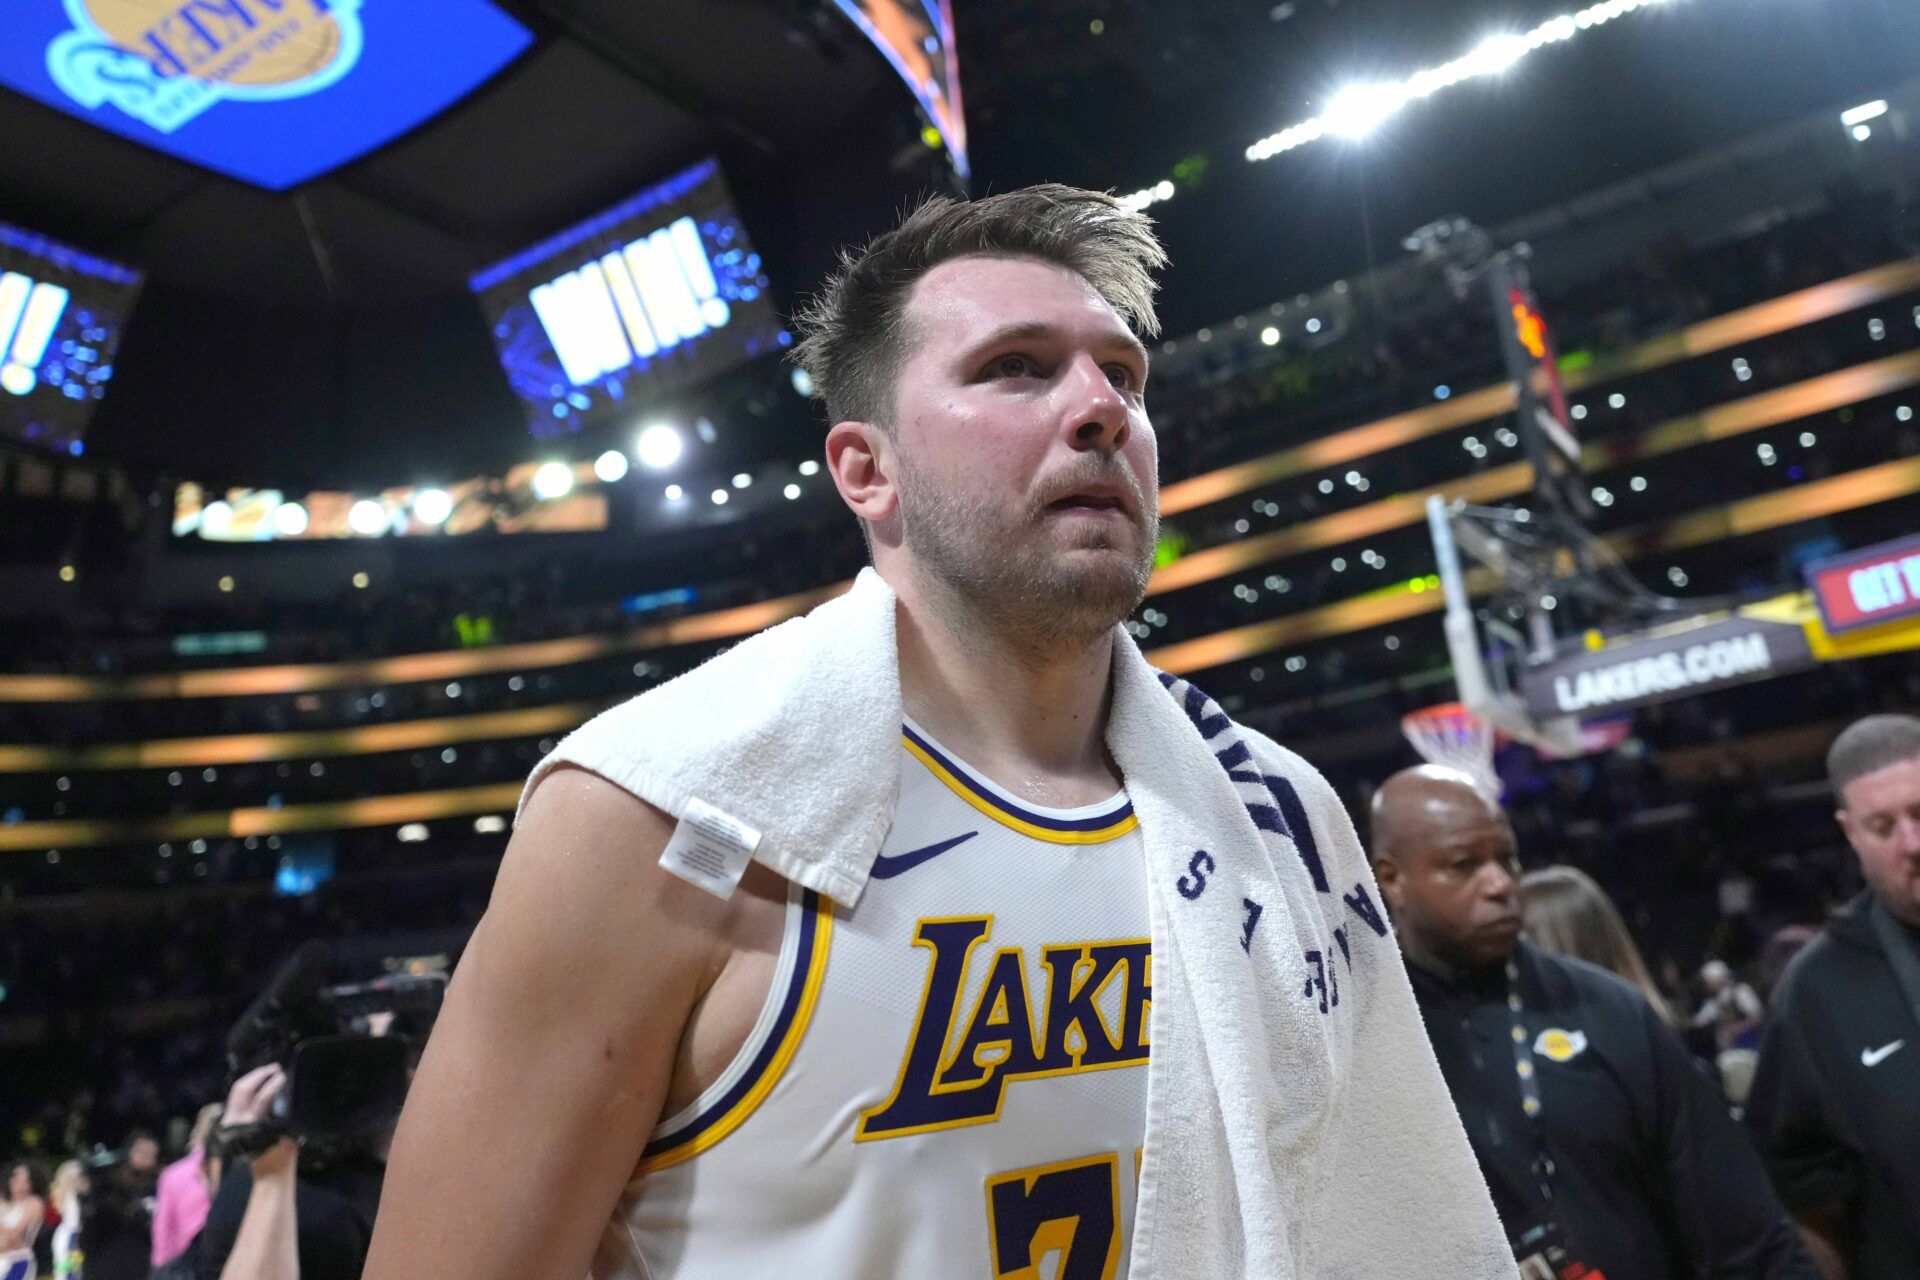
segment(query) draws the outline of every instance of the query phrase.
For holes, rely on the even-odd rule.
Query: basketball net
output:
[[[1494,727],[1471,712],[1462,703],[1452,702],[1418,710],[1402,717],[1401,726],[1404,734],[1421,757],[1430,763],[1459,771],[1472,779],[1475,786],[1492,801],[1499,802],[1504,787],[1493,764],[1498,735]]]

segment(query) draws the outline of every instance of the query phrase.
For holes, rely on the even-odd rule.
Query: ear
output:
[[[1847,809],[1841,808],[1835,811],[1835,819],[1849,842],[1857,848],[1856,829],[1852,818]]]
[[[883,524],[898,513],[899,497],[894,478],[896,457],[891,439],[876,424],[850,420],[837,423],[829,430],[826,440],[827,468],[843,500],[856,515],[874,525]]]
[[[1404,887],[1400,866],[1389,857],[1377,857],[1372,862],[1372,868],[1381,893],[1391,911],[1398,911],[1401,905],[1400,899]]]

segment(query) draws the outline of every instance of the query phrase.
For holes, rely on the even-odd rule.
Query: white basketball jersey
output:
[[[1126,794],[1081,810],[1037,808],[992,785],[910,724],[904,733],[898,808],[865,892],[851,912],[797,887],[790,896],[784,942],[771,994],[746,1044],[721,1078],[693,1104],[659,1126],[610,1224],[593,1271],[598,1280],[750,1280],[763,1276],[816,1280],[1116,1280],[1125,1276],[1145,1120],[1151,970],[1142,840]]]

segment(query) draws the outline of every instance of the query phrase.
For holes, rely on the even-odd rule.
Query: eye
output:
[[[1111,384],[1117,389],[1124,391],[1132,391],[1137,389],[1140,381],[1131,367],[1125,364],[1116,363],[1105,366],[1105,371]]]
[[[1029,357],[1016,353],[996,357],[988,366],[989,376],[1007,378],[1025,378],[1039,375],[1037,367]]]

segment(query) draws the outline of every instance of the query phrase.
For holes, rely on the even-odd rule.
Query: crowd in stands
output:
[[[224,1032],[278,960],[305,938],[464,934],[479,919],[505,835],[463,819],[430,823],[431,840],[400,844],[391,827],[327,833],[321,883],[275,887],[295,850],[280,838],[197,838],[1,856],[0,935],[0,1147],[52,1169],[85,1158],[98,1211],[68,1183],[37,1193],[57,1218],[110,1221],[164,1158],[196,1159],[187,1120],[227,1089]],[[1510,810],[1530,864],[1575,867],[1607,890],[1646,959],[1649,981],[1703,1059],[1751,1048],[1758,1015],[1787,953],[1859,887],[1817,768],[1831,721],[1920,702],[1920,664],[1896,655],[1640,712],[1624,750],[1559,762],[1504,756]],[[199,665],[346,660],[458,647],[475,639],[456,619],[487,619],[486,644],[623,632],[670,618],[815,588],[850,575],[863,560],[857,529],[835,513],[773,537],[735,536],[675,566],[648,561],[643,546],[620,558],[552,556],[537,573],[507,572],[389,590],[348,591],[324,607],[253,603],[125,613],[84,636],[41,631],[0,641],[5,671],[120,675],[185,666],[162,642],[179,631],[266,632],[264,651]],[[1229,341],[1154,392],[1167,481],[1270,451],[1501,377],[1489,322],[1475,307],[1429,305],[1354,324],[1345,340],[1310,349]],[[596,709],[687,669],[716,650],[720,641],[467,678],[244,697],[0,704],[0,743],[66,747],[206,735],[339,729],[579,703]],[[1591,349],[1598,363],[1657,334],[1782,293],[1920,253],[1920,203],[1878,190],[1836,190],[1821,211],[1713,245],[1653,244],[1621,270],[1547,301],[1565,350]],[[256,759],[215,767],[0,772],[0,826],[63,819],[163,818],[249,806],[277,807],[518,781],[561,730],[408,750]],[[1413,757],[1392,730],[1398,715],[1433,700],[1445,650],[1433,618],[1392,631],[1330,637],[1292,674],[1276,654],[1199,679],[1236,714],[1319,763],[1360,816],[1376,786]],[[1877,337],[1852,313],[1753,345],[1740,376],[1724,355],[1642,375],[1619,410],[1589,420],[1594,438],[1623,437],[1706,407],[1920,345],[1909,297]],[[1163,619],[1135,623],[1148,647],[1343,598],[1432,570],[1422,527],[1380,540],[1382,566],[1345,563],[1352,549],[1316,551],[1149,601]],[[1520,448],[1483,423],[1484,451],[1463,451],[1455,433],[1366,460],[1363,486],[1336,472],[1303,474],[1176,521],[1194,551],[1518,459]],[[1792,460],[1803,481],[1920,449],[1920,428],[1890,398],[1784,428],[1827,441]],[[1639,508],[1625,500],[1601,525],[1685,511],[1780,484],[1780,473],[1745,472],[1755,443],[1743,439],[1654,475],[1663,488]],[[1718,592],[1754,591],[1791,577],[1780,545],[1747,542],[1695,571]],[[635,615],[620,604],[628,594],[675,585],[695,575],[698,601]],[[1841,437],[1853,413],[1875,426],[1872,446]],[[1755,753],[1744,745],[1799,730],[1805,738]]]

